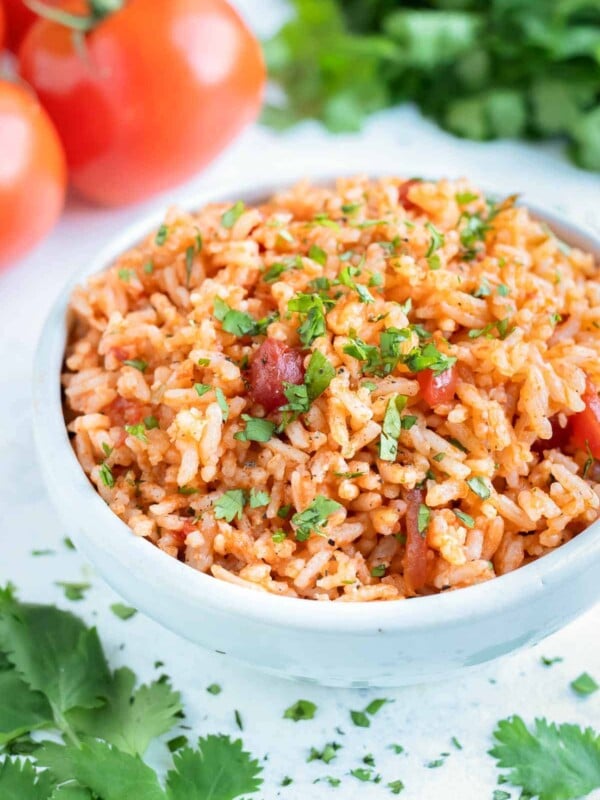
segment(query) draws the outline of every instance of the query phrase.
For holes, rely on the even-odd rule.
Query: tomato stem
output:
[[[49,6],[42,0],[23,0],[24,4],[40,17],[57,23],[72,30],[85,33],[91,31],[103,18],[123,8],[124,0],[88,0],[90,14],[84,15],[74,14],[59,8]]]

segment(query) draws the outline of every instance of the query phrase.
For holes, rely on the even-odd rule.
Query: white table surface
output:
[[[314,124],[306,124],[283,136],[258,127],[252,128],[206,172],[177,189],[137,207],[115,210],[96,209],[70,197],[65,215],[49,238],[33,253],[0,278],[0,582],[13,581],[24,599],[63,604],[98,626],[112,665],[130,664],[143,680],[152,677],[154,660],[161,659],[176,688],[182,689],[187,718],[195,733],[238,733],[232,712],[238,708],[244,721],[243,741],[258,757],[266,756],[263,788],[256,798],[299,800],[333,797],[369,800],[391,796],[384,783],[402,778],[406,800],[490,800],[498,778],[494,763],[487,754],[492,730],[498,720],[516,712],[530,722],[536,716],[600,727],[600,692],[586,699],[576,697],[568,684],[585,669],[600,680],[600,606],[538,646],[450,682],[382,692],[349,691],[303,686],[261,675],[185,642],[140,614],[125,623],[112,615],[108,606],[118,598],[82,559],[61,543],[70,532],[60,524],[45,493],[35,456],[31,429],[30,390],[32,357],[43,319],[63,283],[100,245],[142,214],[211,187],[267,176],[309,176],[321,173],[380,170],[401,174],[466,175],[508,194],[518,190],[534,201],[559,209],[600,231],[600,177],[572,168],[557,149],[513,143],[473,144],[446,136],[410,108],[377,114],[360,135],[330,137]],[[381,710],[368,730],[352,726],[348,709],[360,709],[378,695],[395,700]],[[281,718],[284,709],[299,698],[312,699],[319,707],[314,721],[295,723]],[[384,781],[378,785],[362,783],[347,774],[372,752]],[[344,744],[337,759],[328,766],[320,762],[306,763],[309,748],[334,739]],[[94,585],[83,602],[68,603],[54,582],[83,580]],[[263,30],[276,20],[247,0],[242,4]],[[162,769],[168,761],[165,748],[156,744],[150,754],[154,765]],[[313,781],[325,773],[344,778],[338,789]],[[451,753],[443,767],[429,770],[425,765],[445,750]],[[563,657],[563,661],[549,668],[540,664],[541,655]],[[204,688],[215,681],[224,687],[219,697],[208,694]],[[50,547],[56,554],[34,558],[30,552]],[[386,746],[396,741],[407,751],[397,756]],[[295,779],[290,787],[279,787],[284,774]],[[464,745],[460,752],[450,744],[452,735]]]

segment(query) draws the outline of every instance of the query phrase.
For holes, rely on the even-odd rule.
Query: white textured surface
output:
[[[115,618],[107,607],[118,598],[92,574],[93,590],[78,605],[66,604],[54,580],[80,580],[91,573],[79,556],[61,545],[69,531],[61,528],[44,492],[35,459],[30,424],[30,386],[32,354],[42,321],[56,293],[75,267],[92,254],[102,242],[149,209],[161,207],[201,187],[272,174],[367,171],[371,165],[401,174],[467,174],[486,185],[507,192],[521,191],[535,201],[552,206],[600,230],[600,178],[571,167],[554,150],[510,143],[480,145],[453,140],[419,117],[412,109],[379,114],[360,136],[330,138],[310,123],[283,137],[254,127],[208,172],[179,189],[136,208],[113,211],[93,209],[72,198],[57,229],[37,251],[0,279],[0,516],[1,522],[0,581],[12,580],[25,598],[63,603],[98,624],[112,664],[130,663],[144,680],[151,676],[155,659],[163,660],[175,686],[183,690],[187,721],[197,733],[216,732],[237,733],[232,710],[239,709],[245,724],[244,742],[259,758],[267,754],[264,789],[256,797],[296,800],[330,797],[376,799],[391,796],[384,783],[400,778],[404,781],[406,800],[485,800],[491,798],[497,775],[492,760],[486,755],[495,721],[513,713],[600,726],[600,693],[581,700],[570,691],[568,683],[585,669],[600,679],[599,607],[541,645],[453,682],[385,692],[395,702],[381,709],[368,730],[353,727],[348,709],[361,709],[377,694],[299,686],[251,672],[224,658],[201,651],[139,615],[126,623]],[[296,724],[281,718],[284,709],[301,696],[320,706],[315,720]],[[362,783],[347,774],[372,752],[384,781],[378,785]],[[320,762],[304,763],[309,749],[334,739],[345,745],[336,760],[327,766]],[[338,790],[312,781],[326,773],[344,778]],[[451,753],[443,767],[429,770],[425,765],[445,750]],[[540,664],[540,654],[565,658],[549,669]],[[158,746],[153,750],[156,766],[167,765],[166,751]],[[223,693],[215,698],[204,691],[212,681],[223,685]],[[50,547],[56,554],[33,559],[30,551]],[[399,757],[386,747],[396,741],[407,751]],[[286,773],[295,779],[291,787],[278,788]],[[449,741],[455,735],[465,748],[458,752]]]

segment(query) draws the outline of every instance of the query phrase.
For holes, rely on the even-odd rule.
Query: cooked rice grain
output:
[[[171,209],[166,216],[167,240],[157,245],[154,233],[72,294],[74,320],[64,364],[65,413],[77,457],[106,503],[139,535],[198,570],[238,585],[287,596],[344,601],[390,600],[469,586],[515,569],[571,539],[599,516],[599,470],[564,437],[561,449],[548,440],[582,409],[586,380],[600,386],[600,285],[593,256],[568,248],[512,199],[495,205],[466,180],[425,182],[359,178],[339,180],[334,189],[303,183],[243,213],[230,229],[221,221],[230,204],[212,204],[193,214]],[[304,369],[317,349],[335,370],[335,377],[301,414],[266,413],[249,386],[248,366],[266,336],[302,352]],[[431,406],[425,401],[412,356],[429,344],[456,364],[456,393]],[[301,293],[325,299],[324,326],[310,342],[302,328],[308,316],[287,307]],[[264,323],[260,332],[233,331],[216,312],[215,301]],[[382,331],[401,331],[394,359],[371,369],[355,348],[383,357]],[[266,440],[243,439],[247,416],[279,425]],[[303,532],[297,516],[316,507],[327,497],[340,504]],[[403,430],[392,435],[392,457],[379,450],[397,399]],[[420,498],[419,534],[410,528],[410,505]],[[223,512],[223,501],[242,498],[239,508]]]

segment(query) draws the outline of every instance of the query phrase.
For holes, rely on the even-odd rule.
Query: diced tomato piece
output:
[[[423,210],[420,206],[409,199],[408,195],[412,187],[421,182],[416,179],[411,179],[400,185],[398,192],[400,204],[407,210],[422,212]]]
[[[420,489],[415,489],[408,492],[407,496],[406,527],[406,546],[404,560],[404,578],[408,589],[413,592],[421,590],[427,583],[428,564],[427,559],[428,549],[426,541],[426,531],[419,532],[418,525],[419,509],[424,499],[424,492]]]
[[[104,409],[104,413],[110,418],[112,424],[119,426],[139,424],[144,416],[144,412],[145,408],[139,402],[119,396],[114,400]]]
[[[284,383],[301,385],[304,380],[303,356],[300,351],[272,338],[267,338],[254,354],[250,366],[250,380],[251,394],[254,400],[262,405],[268,413],[288,403],[284,393]]]
[[[110,348],[111,354],[118,360],[122,361],[129,360],[130,356],[128,349],[118,346]]]
[[[574,446],[582,449],[589,450],[595,459],[600,459],[600,401],[597,388],[588,378],[585,391],[582,397],[586,406],[584,410],[575,414],[570,417],[571,440]]]
[[[455,366],[453,365],[437,375],[430,369],[425,369],[417,374],[417,379],[419,383],[422,395],[426,402],[432,407],[440,404],[449,402],[454,396],[457,382],[457,374]]]

